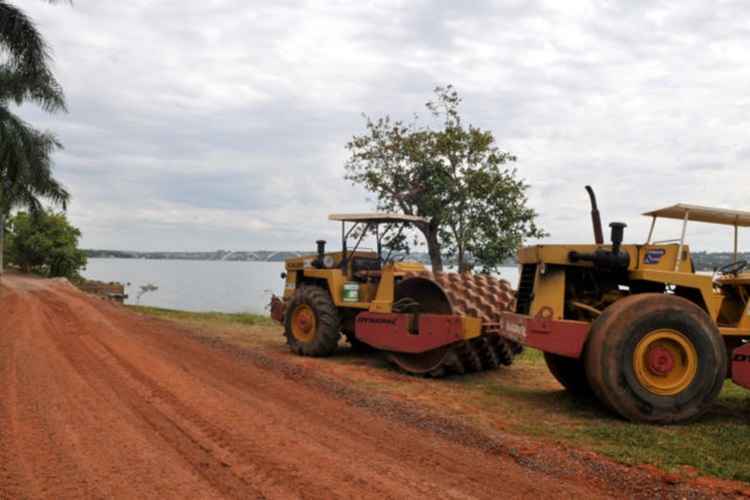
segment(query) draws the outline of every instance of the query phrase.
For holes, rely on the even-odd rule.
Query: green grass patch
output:
[[[514,362],[522,362],[532,364],[539,364],[544,365],[544,356],[543,352],[538,350],[529,348],[525,348],[521,354],[515,358]]]
[[[717,401],[709,412],[694,422],[667,426],[636,424],[622,420],[605,409],[596,399],[572,395],[561,389],[542,388],[524,383],[508,383],[497,376],[472,382],[483,392],[483,407],[490,411],[508,411],[509,416],[516,416],[514,430],[520,433],[565,442],[596,451],[622,462],[630,464],[652,464],[667,470],[675,470],[682,466],[691,466],[706,475],[750,482],[750,434],[747,429],[750,422],[750,392],[727,381]],[[542,353],[528,349],[518,358],[518,365],[526,365],[526,370],[547,373]]]
[[[127,306],[132,310],[152,316],[167,319],[182,321],[205,323],[220,325],[272,326],[277,324],[268,316],[246,313],[197,312],[184,311],[144,306]]]

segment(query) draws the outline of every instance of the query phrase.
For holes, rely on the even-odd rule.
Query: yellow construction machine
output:
[[[549,370],[564,387],[573,392],[591,392],[610,409],[630,420],[659,423],[679,422],[699,416],[711,406],[728,376],[745,389],[750,387],[750,273],[745,271],[749,263],[737,257],[737,228],[750,226],[750,212],[681,204],[645,213],[653,222],[644,244],[622,244],[625,223],[611,222],[611,245],[604,245],[599,214],[593,190],[587,186],[591,202],[595,241],[594,245],[535,245],[522,248],[518,253],[520,272],[515,311],[503,313],[500,322],[501,332],[524,335],[526,345],[543,351]],[[685,238],[689,221],[734,227],[734,260],[711,274],[696,274]],[[658,219],[679,219],[682,223],[680,236],[674,240],[653,241]]]
[[[378,213],[374,214],[333,214],[328,219],[341,222],[342,246],[340,251],[326,252],[326,241],[318,241],[317,255],[288,259],[282,274],[285,284],[283,297],[272,297],[271,316],[284,325],[284,335],[291,350],[299,355],[326,356],[334,353],[342,332],[354,347],[368,346],[387,352],[390,360],[409,373],[436,376],[452,373],[474,372],[511,364],[514,355],[520,352],[521,337],[513,333],[501,334],[498,330],[499,314],[513,306],[513,294],[509,282],[487,276],[451,273],[432,273],[420,262],[408,262],[384,249],[384,242],[394,237],[398,240],[407,226],[427,220],[417,216]],[[360,250],[365,235],[374,235],[376,250]],[[349,239],[354,239],[354,247],[349,247]]]

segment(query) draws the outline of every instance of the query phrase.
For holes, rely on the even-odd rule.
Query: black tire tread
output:
[[[545,352],[544,355],[545,362],[550,372],[557,381],[568,391],[573,394],[580,395],[593,395],[593,393],[587,377],[583,360],[566,357],[557,354]]]
[[[313,285],[304,285],[298,288],[286,309],[285,326],[284,335],[291,350],[297,354],[305,356],[320,357],[330,356],[336,349],[340,338],[341,322],[338,311],[326,289]],[[309,305],[315,313],[316,319],[316,336],[309,342],[301,342],[294,337],[291,328],[291,314],[297,306],[303,303]]]
[[[726,349],[717,327],[699,306],[683,298],[672,295],[653,293],[643,293],[621,299],[607,309],[592,325],[585,351],[585,367],[588,381],[593,392],[604,405],[625,418],[634,421],[665,424],[687,421],[698,417],[709,409],[721,390],[727,371]],[[632,388],[627,381],[620,357],[622,353],[620,346],[625,342],[632,329],[643,322],[652,321],[666,321],[663,317],[677,317],[677,312],[683,320],[693,322],[696,329],[706,336],[710,349],[704,352],[698,351],[699,363],[710,363],[703,365],[709,376],[699,376],[694,383],[705,384],[688,402],[676,403],[676,397],[650,396],[648,400],[636,394],[637,388]]]

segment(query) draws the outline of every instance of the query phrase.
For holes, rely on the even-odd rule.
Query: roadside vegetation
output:
[[[679,425],[664,426],[636,424],[622,420],[606,410],[593,398],[575,396],[561,389],[548,372],[541,353],[528,348],[511,369],[520,369],[525,378],[514,377],[510,382],[503,375],[484,377],[468,377],[466,381],[457,379],[450,382],[470,389],[476,396],[483,410],[492,415],[505,414],[512,423],[511,431],[544,438],[593,450],[627,464],[652,464],[664,469],[690,475],[692,467],[697,472],[728,479],[750,481],[750,436],[746,431],[750,416],[750,399],[745,392],[730,381],[726,382],[717,402],[709,413],[695,421]]]
[[[215,326],[221,327],[234,326],[243,325],[241,326],[254,325],[271,326],[276,324],[269,316],[245,313],[197,312],[184,311],[146,306],[139,306],[136,305],[127,307],[137,312],[160,318],[167,319],[176,320],[196,325]]]
[[[564,446],[593,451],[621,462],[634,465],[649,464],[681,476],[709,475],[721,478],[750,482],[750,435],[746,432],[750,417],[750,399],[747,394],[728,380],[713,410],[697,421],[681,425],[661,426],[635,424],[622,420],[606,410],[594,399],[573,396],[562,389],[548,372],[540,352],[528,349],[508,368],[465,376],[434,380],[400,374],[379,356],[353,353],[342,340],[338,354],[331,358],[306,358],[289,355],[279,326],[265,316],[249,314],[199,313],[129,306],[140,313],[173,321],[195,329],[200,336],[219,340],[234,346],[258,348],[285,357],[286,361],[303,365],[384,395],[428,405],[437,411],[449,413],[491,432],[503,432]]]
[[[80,231],[69,223],[64,213],[56,213],[42,210],[34,213],[18,212],[9,220],[6,246],[8,263],[27,273],[33,273],[47,277],[65,277],[74,281],[80,280],[79,271],[86,266],[87,258],[78,247],[78,242],[81,235]]]
[[[416,116],[412,122],[406,123],[387,116],[375,120],[366,116],[366,133],[354,137],[347,145],[350,155],[345,166],[347,180],[360,185],[376,196],[378,209],[423,217],[426,221],[413,224],[424,235],[433,271],[442,271],[444,258],[455,263],[460,273],[474,268],[489,272],[495,270],[511,256],[526,238],[538,238],[546,235],[536,223],[537,212],[528,207],[526,193],[528,186],[511,165],[517,156],[498,148],[493,132],[466,124],[460,113],[461,98],[452,86],[435,87],[435,99],[425,104],[432,120],[426,123],[420,122]],[[406,237],[386,241],[386,246],[405,251],[410,245]]]

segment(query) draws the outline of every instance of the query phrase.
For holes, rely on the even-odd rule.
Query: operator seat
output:
[[[366,281],[371,278],[379,277],[382,268],[382,264],[378,256],[374,254],[371,256],[356,255],[352,258],[351,265],[352,275],[356,278]]]
[[[741,273],[737,275],[730,274],[717,276],[713,281],[714,286],[725,296],[719,313],[718,323],[722,326],[736,326],[744,313],[747,303],[750,298],[750,273]],[[736,303],[736,307],[731,306]]]

